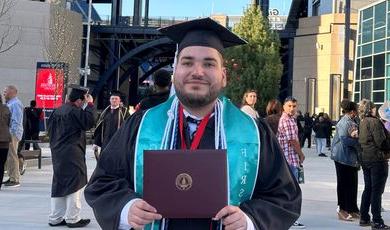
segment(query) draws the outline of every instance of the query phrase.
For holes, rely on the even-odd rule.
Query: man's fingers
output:
[[[144,228],[144,226],[142,225],[140,225],[134,222],[129,222],[130,226],[131,224],[132,229],[138,230],[139,228],[140,230]]]
[[[133,214],[138,217],[144,220],[151,221],[158,219],[161,219],[162,217],[161,215],[156,213],[144,211],[139,209],[135,209]]]
[[[225,218],[224,217],[223,223],[226,227],[227,226],[233,223],[238,221],[242,218],[246,218],[241,214],[243,213],[236,212],[232,214],[231,214]]]
[[[218,220],[219,220],[224,217],[230,215],[228,214],[233,213],[235,212],[235,208],[236,208],[238,207],[230,206],[226,206],[223,208],[216,214],[215,219]]]
[[[157,211],[153,206],[149,205],[146,201],[142,200],[141,200],[138,202],[134,203],[135,206],[142,210],[143,210],[156,213]]]

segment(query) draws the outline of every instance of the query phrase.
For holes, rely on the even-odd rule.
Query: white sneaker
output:
[[[301,223],[300,223],[297,221],[295,221],[291,227],[290,229],[306,229],[306,226]]]

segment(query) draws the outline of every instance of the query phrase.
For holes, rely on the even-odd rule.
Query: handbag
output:
[[[300,165],[298,168],[298,183],[300,184],[304,184],[305,181],[304,176],[304,170],[303,165]]]

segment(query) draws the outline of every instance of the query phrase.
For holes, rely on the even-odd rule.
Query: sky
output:
[[[210,14],[222,13],[228,15],[242,15],[244,10],[251,2],[251,0],[149,0],[149,17],[175,17],[179,18],[188,17],[204,17],[212,15]],[[289,10],[292,0],[269,0],[270,4],[270,9],[277,8],[281,15],[288,15]],[[122,15],[125,16],[131,16],[133,13],[133,0],[123,0]],[[111,10],[110,5],[102,4],[94,4],[94,6],[102,17],[109,15]]]

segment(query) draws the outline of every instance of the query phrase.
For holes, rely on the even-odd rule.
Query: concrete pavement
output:
[[[21,186],[17,188],[3,188],[0,192],[0,230],[41,229],[54,229],[47,225],[47,221],[50,208],[50,194],[52,174],[52,167],[49,160],[45,160],[42,169],[40,170],[30,162],[26,172],[21,181]],[[307,229],[319,230],[332,229],[344,229],[348,230],[357,229],[371,229],[359,227],[357,222],[345,222],[337,220],[336,209],[337,205],[336,188],[336,180],[334,164],[329,158],[318,157],[313,147],[311,149],[303,148],[306,155],[305,168],[305,183],[301,186],[303,193],[302,215],[299,220],[308,227]],[[93,215],[92,209],[88,206],[82,197],[82,217],[91,219],[91,223],[85,229],[100,229]],[[389,211],[382,213],[386,223],[390,224],[390,191],[388,184],[383,197],[383,207]],[[87,146],[87,156],[88,174],[91,175],[96,164],[91,147]],[[359,171],[359,192],[358,199],[360,199],[364,184],[362,176],[362,171]],[[41,144],[43,151],[43,156],[49,158],[50,156],[50,151],[47,144]],[[56,227],[55,229],[63,229],[68,227]]]

